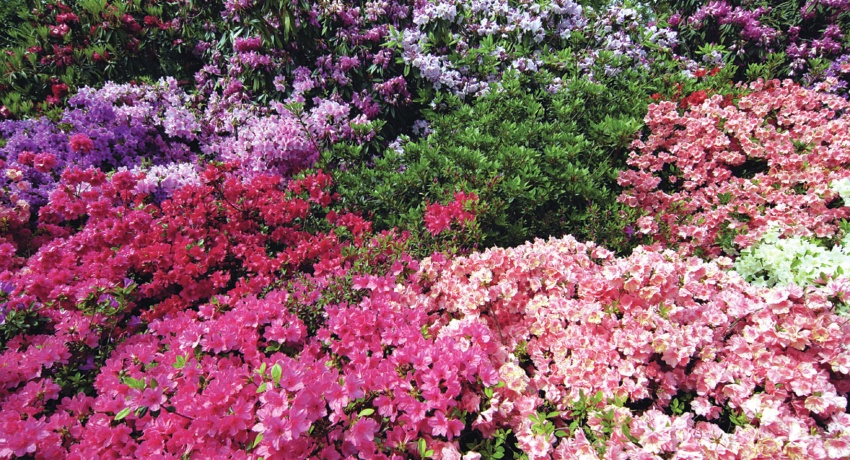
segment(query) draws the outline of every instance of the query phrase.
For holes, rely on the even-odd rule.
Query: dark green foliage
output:
[[[26,11],[27,3],[25,0],[5,0],[0,3],[0,48],[6,48],[11,46],[15,43],[11,38],[9,33],[20,21],[19,13]]]
[[[196,13],[191,4],[181,5],[175,2],[158,2],[154,0],[121,1],[108,3],[104,0],[81,0],[65,4],[57,1],[21,0],[4,0],[0,5],[0,52],[4,52],[4,60],[0,62],[0,104],[17,117],[43,111],[60,102],[62,94],[56,95],[54,84],[66,84],[70,91],[83,86],[100,86],[107,80],[121,83],[133,80],[154,80],[171,75],[178,80],[188,80],[200,66],[200,60],[192,53],[201,24],[185,20]],[[79,19],[66,22],[68,29],[64,34],[54,33],[58,15],[73,13]],[[167,23],[176,18],[185,23],[182,27],[157,27],[161,23]],[[154,19],[156,24],[145,24],[145,18]],[[50,95],[60,100],[46,100]]]
[[[22,334],[32,335],[45,332],[44,330],[49,321],[46,317],[40,316],[36,310],[28,308],[22,308],[18,309],[12,308],[5,312],[5,316],[4,320],[0,325],[0,351],[4,351],[9,340]],[[0,312],[2,312],[2,307],[6,307],[6,305],[0,304]]]
[[[433,134],[406,145],[402,154],[391,150],[372,164],[362,163],[337,176],[338,189],[344,203],[369,212],[379,228],[419,229],[426,202],[448,202],[456,191],[475,192],[480,198],[481,206],[478,218],[483,246],[513,246],[534,238],[569,234],[623,250],[629,245],[623,229],[631,221],[615,200],[620,191],[616,183],[618,171],[624,168],[629,145],[642,128],[648,102],[646,83],[629,74],[601,83],[575,78],[554,94],[546,90],[547,76],[532,77],[507,74],[501,88],[474,102],[463,103],[451,97],[437,98],[436,107],[442,111],[428,116]],[[337,152],[324,158],[355,158],[357,152]]]

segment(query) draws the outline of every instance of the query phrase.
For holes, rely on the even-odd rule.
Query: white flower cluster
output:
[[[832,181],[830,184],[830,190],[838,194],[842,198],[846,205],[850,205],[850,178],[844,178],[846,179]]]
[[[768,286],[795,284],[801,287],[812,284],[817,280],[845,276],[846,270],[850,268],[850,235],[845,236],[840,245],[827,249],[814,243],[810,239],[798,237],[781,239],[779,230],[774,228],[764,234],[758,243],[742,252],[741,256],[735,261],[734,270],[753,285]]]

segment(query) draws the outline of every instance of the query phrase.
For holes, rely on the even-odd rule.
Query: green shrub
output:
[[[629,73],[599,84],[580,78],[571,80],[554,93],[547,90],[545,73],[534,77],[507,74],[502,83],[502,91],[494,91],[477,101],[464,103],[450,96],[437,97],[436,107],[444,109],[427,116],[432,134],[405,145],[402,152],[390,150],[381,158],[359,164],[337,175],[337,184],[344,203],[371,213],[378,227],[399,227],[422,232],[420,224],[426,202],[449,201],[455,191],[474,192],[482,199],[477,222],[483,235],[480,245],[516,245],[535,237],[558,236],[569,233],[623,250],[629,245],[623,229],[632,221],[615,199],[620,191],[616,183],[618,171],[624,167],[629,145],[641,128],[649,100],[643,80]],[[325,155],[324,162],[347,160],[356,164],[358,151],[338,149]]]
[[[20,20],[19,12],[26,11],[26,0],[5,0],[0,3],[0,48],[5,48],[15,45],[9,33]]]

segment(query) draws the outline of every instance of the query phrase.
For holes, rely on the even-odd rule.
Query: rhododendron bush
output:
[[[736,0],[672,0],[660,3],[669,11],[667,22],[678,34],[685,50],[702,61],[718,63],[722,62],[733,63],[737,66],[739,75],[756,78],[792,77],[809,85],[821,81],[826,77],[836,77],[843,80],[830,91],[847,93],[848,54],[846,35],[850,2],[843,0],[782,0],[771,2],[756,2]]]

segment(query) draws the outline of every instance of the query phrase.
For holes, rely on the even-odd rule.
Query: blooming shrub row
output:
[[[215,93],[226,98],[305,103],[308,110],[316,97],[344,105],[351,119],[362,118],[358,124],[380,120],[383,135],[389,141],[408,129],[419,111],[406,108],[428,104],[436,89],[462,95],[483,94],[508,68],[533,73],[545,66],[574,67],[586,75],[611,75],[627,68],[649,69],[650,64],[667,60],[675,43],[675,33],[652,24],[648,29],[635,10],[617,6],[610,9],[585,9],[570,0],[544,4],[515,4],[503,1],[469,5],[451,1],[418,3],[401,1],[364,5],[332,5],[310,2],[277,2],[172,2],[165,6],[119,2],[104,7],[97,2],[69,6],[51,0],[30,13],[32,22],[23,21],[21,36],[40,37],[31,30],[45,23],[72,24],[68,36],[44,38],[50,41],[70,42],[69,60],[58,69],[72,69],[60,80],[49,75],[63,75],[51,64],[31,64],[25,56],[50,47],[46,44],[8,51],[11,60],[4,74],[10,78],[2,113],[5,118],[30,113],[31,103],[47,98],[41,109],[51,108],[85,84],[98,88],[103,81],[171,75],[183,84],[190,84],[208,99]],[[85,62],[106,63],[107,74],[75,75],[74,69],[92,70]],[[113,75],[114,69],[122,69],[123,76]],[[183,59],[183,69],[172,67]]]
[[[107,84],[99,90],[86,87],[69,99],[69,106],[55,122],[47,118],[0,121],[0,135],[5,143],[0,148],[0,166],[4,173],[0,178],[0,208],[9,221],[22,225],[28,225],[48,199],[65,169],[95,167],[105,172],[128,170],[146,174],[137,185],[139,192],[150,193],[156,201],[162,201],[183,185],[198,183],[201,159],[230,162],[237,166],[236,174],[246,179],[265,173],[275,173],[284,179],[314,165],[322,149],[334,142],[365,142],[375,135],[372,126],[363,119],[351,119],[346,105],[324,99],[308,111],[278,105],[269,109],[238,103],[209,104],[203,108],[170,77],[153,85]]]
[[[269,171],[287,176],[312,165],[327,148],[357,146],[344,162],[335,154],[320,166],[327,170],[370,164],[384,155],[385,147],[401,133],[418,134],[413,121],[422,116],[417,108],[439,98],[442,90],[465,96],[501,90],[501,78],[507,70],[533,75],[546,70],[551,93],[571,86],[576,74],[605,83],[615,77],[629,82],[638,71],[653,69],[662,74],[692,67],[670,59],[676,34],[653,25],[645,28],[637,11],[629,8],[586,9],[567,1],[544,6],[501,3],[466,6],[452,2],[336,6],[304,2],[288,5],[284,2],[177,2],[162,6],[118,3],[104,7],[97,2],[69,6],[49,1],[30,13],[34,22],[70,23],[68,34],[48,40],[64,40],[87,53],[113,37],[112,28],[130,27],[130,36],[139,35],[140,46],[167,62],[188,47],[203,64],[193,79],[194,94],[186,85],[185,74],[152,86],[107,84],[100,90],[84,89],[74,97],[75,85],[100,82],[95,78],[68,77],[50,84],[49,113],[57,123],[41,120],[7,121],[2,128],[5,177],[0,178],[1,204],[11,234],[26,234],[66,166],[95,166],[107,172],[124,168],[148,174],[138,185],[160,202],[180,186],[197,182],[198,158],[237,162],[245,178]],[[340,192],[362,204],[364,191],[342,179]],[[554,234],[547,229],[519,230],[510,239],[512,244],[533,236]],[[464,187],[453,187],[445,192],[425,197],[440,202]],[[83,25],[100,16],[105,21],[87,36]],[[157,71],[136,71],[125,62],[125,75],[157,76]],[[624,89],[639,99],[647,88],[630,86]],[[165,33],[174,39],[174,49],[155,37]],[[30,94],[21,87],[11,85],[10,95]],[[86,67],[75,61],[62,64],[69,68]],[[34,73],[53,71],[39,63]],[[58,104],[70,96],[68,110]],[[642,112],[644,105],[624,102]],[[662,86],[662,81],[653,82],[652,92]],[[39,157],[38,167],[27,152]],[[106,21],[122,17],[120,25]],[[30,78],[11,72],[10,78]],[[446,108],[435,102],[436,111]],[[263,106],[255,103],[282,102]],[[423,206],[421,199],[411,206]]]
[[[333,233],[302,238],[311,248],[318,238],[331,244],[310,257],[315,272],[271,281],[250,246],[252,220],[232,223],[228,238],[243,242],[228,247],[212,236],[189,244],[203,229],[198,218],[210,213],[209,226],[221,212],[236,219],[255,204],[274,235],[296,232],[289,217],[266,208],[275,192],[260,181],[240,192],[191,190],[177,196],[208,202],[189,216],[178,216],[168,200],[151,233],[169,233],[178,218],[197,223],[176,232],[174,265],[183,264],[182,271],[170,270],[169,259],[136,260],[129,251],[137,242],[121,245],[115,257],[131,269],[117,272],[86,257],[76,261],[78,278],[97,267],[76,289],[48,289],[44,282],[59,275],[46,264],[58,247],[111,243],[120,230],[95,239],[86,230],[41,250],[28,267],[32,276],[5,277],[13,286],[8,301],[35,301],[33,329],[6,342],[2,355],[4,372],[0,457],[34,454],[39,458],[113,458],[163,455],[217,457],[409,458],[418,454],[435,458],[478,458],[490,451],[545,459],[609,455],[737,458],[757,452],[773,458],[843,458],[850,453],[846,440],[848,379],[847,324],[837,321],[833,298],[847,295],[848,283],[832,284],[830,292],[756,288],[717,263],[642,250],[619,260],[603,248],[566,238],[446,260],[438,254],[419,264],[403,255],[383,273],[358,274],[358,260],[335,251]],[[240,264],[227,265],[221,251],[250,254],[242,280],[227,279]],[[314,205],[325,201],[319,175],[290,188],[309,192]],[[102,186],[120,195],[132,194],[132,179],[125,172]],[[393,256],[371,239],[353,242],[378,258]],[[206,170],[206,188],[227,183],[214,168]],[[282,251],[275,260],[293,263],[301,244]],[[349,217],[327,216],[328,221],[353,220]],[[138,280],[113,281],[129,274]],[[296,198],[284,208],[300,207]],[[152,251],[154,243],[133,253]]]

